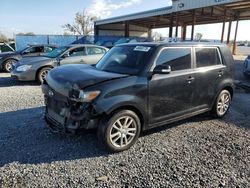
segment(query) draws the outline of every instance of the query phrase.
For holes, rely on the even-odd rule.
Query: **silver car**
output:
[[[103,56],[108,50],[107,48],[99,46],[94,45],[90,45],[84,44],[86,45],[71,45],[58,48],[49,53],[45,56],[23,58],[23,59],[14,64],[11,72],[11,76],[21,81],[33,81],[38,80],[41,84],[47,75],[48,71],[55,67],[63,65],[72,64],[81,64],[79,63],[88,64],[96,64]]]

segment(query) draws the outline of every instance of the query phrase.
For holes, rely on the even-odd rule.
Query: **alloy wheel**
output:
[[[116,147],[119,148],[125,147],[131,143],[135,137],[138,130],[137,131],[137,127],[135,119],[129,116],[124,116],[122,117],[121,117],[117,120],[115,122],[112,126],[110,130],[109,136],[110,138],[111,144]]]
[[[223,93],[220,97],[220,98],[217,105],[217,110],[219,114],[219,115],[223,116],[227,111],[229,109],[230,101],[230,95],[227,93]]]
[[[12,70],[12,65],[16,63],[16,61],[14,60],[8,60],[5,65],[5,69],[8,73],[9,72]]]
[[[49,71],[50,70],[45,69],[47,70],[43,70],[40,75],[41,79],[41,81],[44,81]]]

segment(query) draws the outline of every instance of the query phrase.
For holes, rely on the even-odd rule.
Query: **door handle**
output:
[[[221,69],[218,73],[219,78],[220,77],[223,76],[223,71]]]
[[[191,84],[195,79],[194,77],[190,76],[189,75],[188,79],[185,80],[189,83],[187,84]]]

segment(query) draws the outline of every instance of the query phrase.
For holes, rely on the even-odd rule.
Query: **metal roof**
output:
[[[97,25],[109,24],[112,23],[125,21],[137,19],[148,17],[157,16],[165,14],[168,14],[172,12],[172,6],[167,6],[169,7],[165,7],[142,12],[130,14],[122,16],[100,20],[98,20],[94,23]]]
[[[216,23],[224,21],[224,16],[227,19],[232,21],[237,20],[237,16],[239,16],[239,20],[246,20],[250,19],[250,0],[174,0],[172,6],[146,11],[138,13],[121,16],[102,20],[95,21],[96,26],[115,23],[123,23],[128,20],[132,24],[146,27],[155,28],[168,27],[170,23],[172,14],[173,12],[175,17],[178,13],[179,21],[180,23],[191,24],[193,19],[192,18],[192,11],[196,10],[195,16],[197,17],[196,22],[198,24]]]

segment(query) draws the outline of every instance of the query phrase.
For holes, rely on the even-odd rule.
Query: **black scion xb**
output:
[[[111,151],[122,151],[127,149],[135,143],[142,131],[155,127],[160,126],[194,116],[206,112],[210,112],[215,116],[221,118],[226,114],[230,106],[233,95],[233,57],[228,47],[222,44],[200,43],[136,43],[119,45],[111,49],[95,66],[87,65],[68,65],[57,68],[50,71],[42,87],[45,96],[46,112],[45,118],[49,126],[53,131],[74,132],[80,129],[92,129],[97,128],[98,136],[101,142]]]

